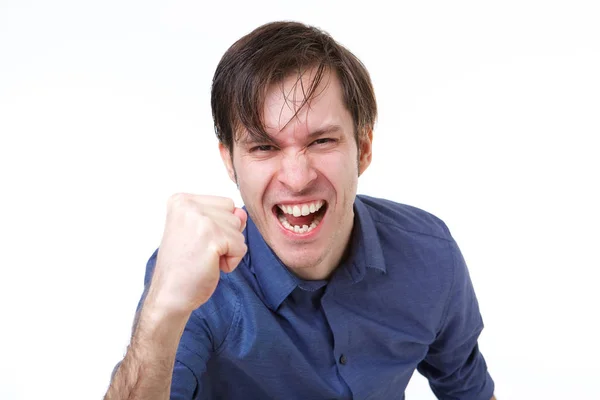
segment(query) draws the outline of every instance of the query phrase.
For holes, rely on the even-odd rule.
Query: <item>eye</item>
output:
[[[267,152],[271,151],[275,149],[274,146],[270,145],[260,145],[252,148],[250,150],[251,153],[256,152]]]
[[[333,143],[337,140],[330,138],[321,138],[314,141],[313,144],[320,145],[332,143]]]

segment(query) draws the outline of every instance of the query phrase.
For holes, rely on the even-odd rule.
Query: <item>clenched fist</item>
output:
[[[157,306],[169,312],[189,313],[207,301],[214,292],[219,281],[220,271],[229,272],[233,271],[244,256],[247,250],[242,232],[247,222],[247,215],[245,211],[236,207],[231,199],[221,197],[184,194],[176,194],[169,198],[164,232],[158,253],[157,260],[147,299]]]

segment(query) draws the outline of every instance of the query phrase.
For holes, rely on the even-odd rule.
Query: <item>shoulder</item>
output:
[[[399,313],[406,313],[414,320],[422,321],[434,332],[442,319],[447,301],[453,290],[456,271],[458,248],[445,223],[435,215],[416,207],[388,200],[360,195],[358,212],[363,226],[370,225],[363,237],[365,247],[369,249],[368,256],[373,258],[373,254],[382,254],[379,258],[385,269],[385,277],[380,278],[382,287],[379,291],[384,292],[390,287],[390,299],[396,299],[395,306]]]
[[[378,231],[382,229],[401,232],[405,234],[432,238],[450,242],[454,241],[446,224],[438,217],[430,213],[419,208],[385,199],[363,195],[359,195],[358,198],[368,212],[371,218],[377,227]]]

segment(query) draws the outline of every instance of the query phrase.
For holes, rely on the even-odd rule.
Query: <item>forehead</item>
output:
[[[244,147],[260,143],[277,142],[282,143],[288,141],[300,140],[304,141],[322,133],[341,133],[345,135],[354,135],[354,125],[352,117],[346,106],[342,92],[342,87],[336,73],[325,70],[319,78],[317,75],[317,68],[305,70],[298,74],[290,74],[284,79],[270,85],[265,94],[262,110],[260,114],[261,124],[250,133],[249,128],[239,127],[233,146],[240,145]]]
[[[335,124],[342,125],[342,120],[350,116],[344,105],[341,87],[337,74],[327,71],[323,72],[322,76],[318,77],[316,68],[306,69],[301,74],[292,74],[280,82],[270,86],[266,93],[262,117],[265,129],[271,136],[285,130],[289,125],[297,126],[304,126],[309,129],[318,129],[321,124]]]

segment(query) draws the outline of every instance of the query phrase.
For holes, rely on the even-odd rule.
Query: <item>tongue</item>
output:
[[[314,214],[310,214],[306,216],[303,216],[295,217],[291,215],[287,214],[285,216],[287,220],[292,226],[295,225],[301,227],[304,225],[310,226],[313,221],[315,216]]]

